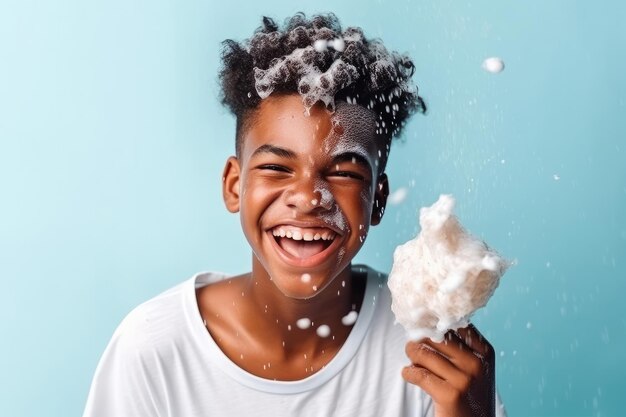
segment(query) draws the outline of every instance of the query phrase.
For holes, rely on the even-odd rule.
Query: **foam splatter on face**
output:
[[[370,167],[372,180],[370,187],[364,187],[360,195],[363,206],[369,211],[376,184],[380,154],[377,150],[376,137],[374,133],[376,122],[375,113],[359,105],[351,104],[341,101],[337,101],[336,110],[331,119],[332,128],[324,143],[324,151],[330,155],[333,159],[344,154],[353,154],[359,156],[360,162],[353,158],[353,163],[365,162]],[[347,223],[343,214],[337,205],[334,205],[333,210],[327,214],[325,220],[345,230]],[[358,233],[361,243],[366,239],[368,227],[360,225]],[[327,196],[332,199],[332,193],[321,186],[319,190],[322,197]]]

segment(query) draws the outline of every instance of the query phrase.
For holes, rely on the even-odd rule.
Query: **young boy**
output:
[[[355,266],[350,263],[362,246],[370,226],[381,222],[389,189],[385,170],[391,138],[398,135],[408,116],[426,109],[410,79],[414,66],[408,57],[388,52],[379,41],[366,40],[359,28],[342,29],[334,14],[319,15],[309,19],[298,13],[280,28],[267,17],[252,38],[241,44],[231,40],[225,42],[221,75],[223,102],[237,116],[236,155],[227,160],[223,176],[223,196],[228,211],[240,214],[242,228],[253,252],[251,273],[233,277],[203,272],[134,309],[120,324],[97,367],[84,417],[168,416],[175,417],[208,416],[491,416],[503,413],[496,401],[494,378],[495,362],[492,346],[472,327],[449,333],[442,344],[426,340],[406,343],[404,331],[394,324],[385,277],[366,266]]]

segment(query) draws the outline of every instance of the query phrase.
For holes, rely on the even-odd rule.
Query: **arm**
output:
[[[406,352],[413,365],[404,368],[402,374],[405,380],[422,388],[433,399],[436,417],[496,417],[495,368],[495,356],[493,348],[472,324],[466,328],[448,332],[443,342],[436,343],[428,339],[408,342],[406,346]]]

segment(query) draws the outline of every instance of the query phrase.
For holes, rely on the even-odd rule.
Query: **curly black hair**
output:
[[[334,111],[334,100],[341,100],[362,105],[378,114],[376,136],[384,140],[388,150],[392,137],[398,137],[408,117],[417,112],[426,112],[426,105],[411,80],[414,70],[414,64],[408,56],[388,51],[379,39],[366,39],[360,27],[348,27],[344,32],[337,17],[333,13],[315,15],[308,20],[303,12],[286,19],[282,29],[270,17],[263,17],[263,25],[256,30],[251,38],[240,43],[231,39],[223,41],[222,60],[223,65],[219,74],[221,86],[221,101],[237,118],[236,146],[238,155],[240,150],[240,137],[253,120],[254,112],[264,98],[270,95],[299,93],[303,98],[303,105],[308,109],[320,100],[330,109]]]

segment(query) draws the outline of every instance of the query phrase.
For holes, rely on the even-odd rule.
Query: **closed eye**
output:
[[[290,170],[284,166],[272,164],[263,164],[265,165],[260,165],[257,169],[263,170],[267,170],[279,172],[290,172]]]
[[[336,171],[332,173],[331,172],[331,176],[335,176],[342,177],[351,178],[359,180],[364,180],[365,178],[364,176],[356,172],[348,171]]]

